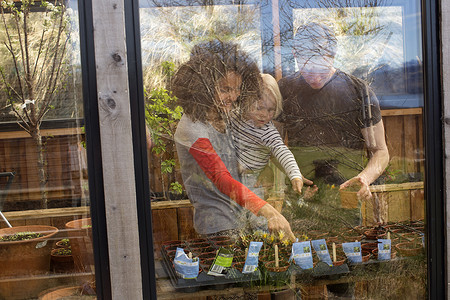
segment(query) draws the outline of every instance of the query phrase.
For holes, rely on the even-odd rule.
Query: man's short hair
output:
[[[293,46],[297,56],[307,57],[310,59],[317,56],[333,58],[335,57],[337,48],[337,40],[334,31],[326,25],[314,22],[310,22],[299,26],[294,33]]]

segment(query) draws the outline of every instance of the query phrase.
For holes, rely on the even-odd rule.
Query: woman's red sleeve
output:
[[[234,179],[219,156],[214,149],[209,139],[205,138],[199,138],[191,147],[189,150],[190,153],[208,177],[221,192],[228,196],[242,206],[248,209],[256,215],[261,207],[268,203],[260,198],[240,182]]]

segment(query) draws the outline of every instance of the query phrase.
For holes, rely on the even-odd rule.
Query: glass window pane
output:
[[[163,2],[142,0],[140,4],[140,15],[146,115],[148,131],[150,182],[158,297],[182,297],[186,291],[199,296],[256,298],[271,294],[288,299],[296,294],[306,297],[400,298],[425,297],[426,281],[424,190],[423,108],[421,18],[420,1],[265,1]]]
[[[3,42],[0,46],[0,167],[0,299],[36,299],[40,296],[52,298],[75,295],[95,295],[95,287],[92,244],[92,227],[90,223],[87,164],[84,131],[78,14],[77,1],[31,2],[3,1],[1,6],[0,38]]]

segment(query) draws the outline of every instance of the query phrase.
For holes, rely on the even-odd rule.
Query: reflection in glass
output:
[[[51,298],[65,290],[67,295],[95,295],[91,226],[89,222],[89,202],[87,182],[87,167],[83,120],[79,33],[77,3],[65,1],[21,1],[3,1],[1,7],[0,38],[3,42],[0,46],[0,185],[1,192],[0,203],[0,266],[0,299],[37,299],[39,295],[51,294]],[[85,220],[82,226],[71,226],[79,219]],[[81,287],[85,283],[85,292]]]
[[[414,295],[424,296],[427,277],[423,245],[425,224],[423,187],[422,76],[419,8],[416,2],[394,1],[390,4],[383,1],[356,1],[349,7],[341,1],[254,1],[239,5],[189,3],[182,1],[165,2],[164,7],[158,7],[157,1],[141,1],[141,19],[147,122],[149,132],[153,233],[157,269],[164,269],[156,283],[162,297],[186,290],[172,264],[178,247],[185,251],[184,261],[195,263],[199,257],[199,275],[190,287],[194,294],[215,285],[214,295],[222,297],[257,297],[258,289],[268,289],[268,294],[292,297],[296,294],[321,297],[388,298],[402,299],[413,286]],[[195,47],[212,38],[235,43],[258,63],[260,73],[268,73],[277,79],[283,98],[283,111],[276,121],[282,140],[293,154],[303,177],[315,183],[298,194],[281,167],[272,162],[268,170],[269,186],[259,193],[254,180],[247,180],[247,171],[235,173],[231,165],[237,167],[238,159],[213,143],[211,148],[188,148],[197,142],[189,139],[204,129],[205,120],[192,120],[192,107],[179,90],[196,82],[197,76],[186,71],[186,64],[197,53]],[[261,228],[246,233],[241,226],[239,232],[216,232],[220,217],[228,211],[209,214],[198,202],[215,204],[213,197],[204,191],[203,186],[214,188],[216,181],[208,179],[209,169],[196,166],[209,161],[215,169],[222,169],[204,157],[213,150],[220,155],[233,176],[254,191],[286,219],[299,243],[286,240],[289,232],[268,232]],[[227,89],[219,84],[212,88],[208,108],[221,107],[245,122],[232,129],[247,133],[249,120],[259,128],[269,122],[265,117],[258,118],[260,110],[272,116],[271,105],[265,98],[269,94],[261,87],[262,95],[251,107],[251,116],[242,112],[240,95],[228,106],[225,95],[237,88]],[[306,49],[308,42],[295,40],[301,26],[312,22],[331,28],[336,44],[330,56],[314,49]],[[261,244],[257,274],[252,264],[250,275],[245,275],[245,259],[252,242]],[[314,282],[314,278],[306,279],[312,266],[315,272],[342,272],[341,281]],[[232,282],[248,284],[249,289],[234,287],[223,291],[224,281],[210,273],[221,273],[230,266]],[[250,143],[243,143],[230,131],[230,141],[238,152],[257,153]],[[219,132],[223,133],[233,126],[232,118],[218,114]],[[225,266],[213,262],[220,247],[225,248],[221,260],[233,255],[233,263]],[[232,188],[223,192],[223,202],[239,205]],[[386,258],[390,259],[382,271],[370,268]],[[201,88],[187,89],[192,100],[201,94]],[[176,204],[171,201],[177,188],[183,193]],[[183,81],[179,81],[179,72],[190,73]],[[289,267],[289,281],[280,267]],[[279,269],[273,269],[274,261],[278,257]],[[212,101],[223,92],[223,101]],[[186,131],[186,124],[199,130]],[[218,77],[228,82],[226,72]],[[258,162],[266,163],[265,157],[258,157]],[[200,66],[210,67],[206,59]],[[186,150],[181,142],[189,140]],[[362,264],[353,269],[352,262]],[[191,166],[183,169],[189,159]],[[292,254],[294,264],[288,262]],[[258,224],[249,218],[251,225]],[[312,39],[322,40],[320,35]]]

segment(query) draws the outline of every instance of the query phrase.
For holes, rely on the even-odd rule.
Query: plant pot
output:
[[[342,236],[341,240],[344,242],[350,242],[361,241],[364,237],[364,235],[346,235]]]
[[[365,231],[364,234],[368,240],[376,240],[382,238],[384,238],[386,235],[386,230],[384,229],[372,229]]]
[[[378,259],[378,248],[377,248],[373,250],[372,253],[373,254],[375,259]],[[391,248],[391,259],[397,258],[396,257],[397,252],[392,250]]]
[[[378,247],[378,243],[376,242],[372,242],[374,243],[364,243],[361,245],[361,249],[365,251],[371,252]]]
[[[75,286],[71,287],[64,287],[56,289],[42,293],[39,297],[39,300],[53,300],[74,299],[96,299],[98,298],[94,295],[82,295],[82,290],[83,289],[78,286]]]
[[[69,243],[67,238],[67,242],[63,240],[61,240],[57,241],[55,245],[57,249],[58,248],[62,248],[64,249],[66,248],[70,248],[70,241]]]
[[[333,262],[333,266],[339,266],[344,264],[346,259],[344,256],[336,255],[336,261]]]
[[[307,231],[307,235],[312,239],[310,240],[315,240],[325,238],[329,233],[330,232],[326,232],[318,230],[312,230],[308,232]]]
[[[235,270],[236,269],[242,273],[245,263],[246,262],[239,261],[238,262],[234,262],[232,266]]]
[[[395,246],[397,250],[400,254],[402,256],[416,256],[421,254],[423,250],[423,248],[421,244],[410,242],[403,242],[405,243],[400,243]]]
[[[275,265],[275,261],[270,261],[265,263],[265,268],[270,272],[275,272],[280,273],[278,272],[283,272],[287,271],[290,265],[291,264],[287,261],[285,260],[281,260],[279,261],[279,265],[277,268]]]
[[[27,226],[20,226],[9,228],[0,229],[0,237],[10,235],[21,232],[34,232],[43,234],[42,237],[27,240],[4,242],[0,242],[0,277],[14,277],[24,275],[30,275],[48,273],[50,270],[50,254],[53,242],[48,240],[55,235],[58,231],[57,227],[38,225],[31,225]]]
[[[94,271],[94,259],[92,241],[92,227],[91,218],[85,218],[72,221],[65,224],[66,230],[67,228],[72,251],[72,255],[74,259],[74,264],[77,271],[84,272],[90,272]]]
[[[59,273],[65,273],[72,272],[74,268],[74,262],[72,254],[68,254],[64,255],[58,254],[61,250],[66,250],[66,248],[56,248],[51,251],[51,268],[54,272]]]
[[[366,251],[362,251],[362,262],[366,262],[370,259],[371,253],[372,252]],[[377,250],[376,248],[375,250]]]
[[[215,242],[215,244],[217,247],[230,248],[235,244],[230,240],[228,241],[221,241]]]
[[[207,239],[202,238],[199,238],[195,239],[191,239],[186,241],[189,245],[194,244],[207,243],[209,246],[209,243]],[[182,242],[180,241],[173,241],[176,242]]]

